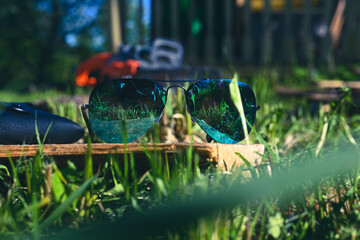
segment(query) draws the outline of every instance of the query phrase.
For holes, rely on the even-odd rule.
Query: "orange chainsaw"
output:
[[[162,39],[155,39],[153,43],[152,47],[148,47],[140,45],[133,46],[129,45],[121,45],[118,53],[104,52],[98,54],[83,62],[76,70],[76,85],[84,87],[91,87],[96,85],[103,81],[114,78],[135,77],[139,69],[147,71],[148,70],[169,70],[180,69],[182,65],[183,55],[184,51],[182,45],[173,41]]]

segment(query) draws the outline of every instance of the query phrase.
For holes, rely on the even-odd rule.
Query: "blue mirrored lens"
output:
[[[244,134],[243,127],[240,115],[233,102],[231,99],[229,85],[232,81],[228,79],[212,79],[198,82],[189,87],[186,93],[186,99],[189,111],[189,112],[202,129],[211,137],[220,143],[231,144],[239,142],[244,139]],[[246,118],[252,126],[247,125],[249,133],[254,124],[256,115],[256,103],[255,96],[251,88],[244,83],[238,81],[238,86],[240,91]]]
[[[103,141],[109,143],[117,143],[132,142],[143,134],[160,118],[165,106],[166,98],[165,92],[162,86],[151,81],[135,79],[117,79],[104,82],[96,87],[90,95],[89,104],[89,119],[93,132]]]

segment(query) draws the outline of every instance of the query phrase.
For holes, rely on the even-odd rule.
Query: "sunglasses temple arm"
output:
[[[255,108],[256,111],[260,110],[262,108],[258,105],[252,105],[249,107],[254,108]]]
[[[93,142],[95,137],[95,135],[91,127],[91,123],[90,125],[88,114],[86,113],[86,109],[89,109],[89,105],[82,105],[81,108],[82,114],[88,129],[90,137],[91,137],[91,141]]]

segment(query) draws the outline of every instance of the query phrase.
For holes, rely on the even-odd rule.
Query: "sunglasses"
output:
[[[186,103],[187,110],[191,117],[192,121],[197,123],[207,134],[207,139],[210,143],[213,139],[218,142],[226,144],[232,144],[237,143],[244,139],[244,131],[240,115],[231,98],[229,86],[231,79],[187,80],[170,81],[164,80],[126,79],[115,79],[103,82],[94,88],[89,98],[89,104],[80,106],[92,140],[96,136],[103,141],[109,143],[128,143],[135,140],[145,133],[156,123],[160,120],[163,114],[167,100],[169,89],[179,87],[183,89],[185,93]],[[256,103],[255,96],[251,88],[246,83],[238,82],[239,91],[240,91],[247,124],[248,133],[250,132],[254,124],[256,115],[256,111],[261,108]],[[192,84],[186,89],[181,85],[171,85],[165,88],[160,83],[166,82],[191,82]],[[88,109],[88,115],[84,112]]]

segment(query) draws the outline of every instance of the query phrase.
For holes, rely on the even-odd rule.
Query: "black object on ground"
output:
[[[40,141],[47,144],[60,144],[73,143],[79,140],[84,134],[84,130],[82,127],[68,119],[37,109],[30,103],[0,102],[0,144],[37,144],[38,142],[36,134],[36,129],[35,125],[37,125],[38,132],[40,137]]]

